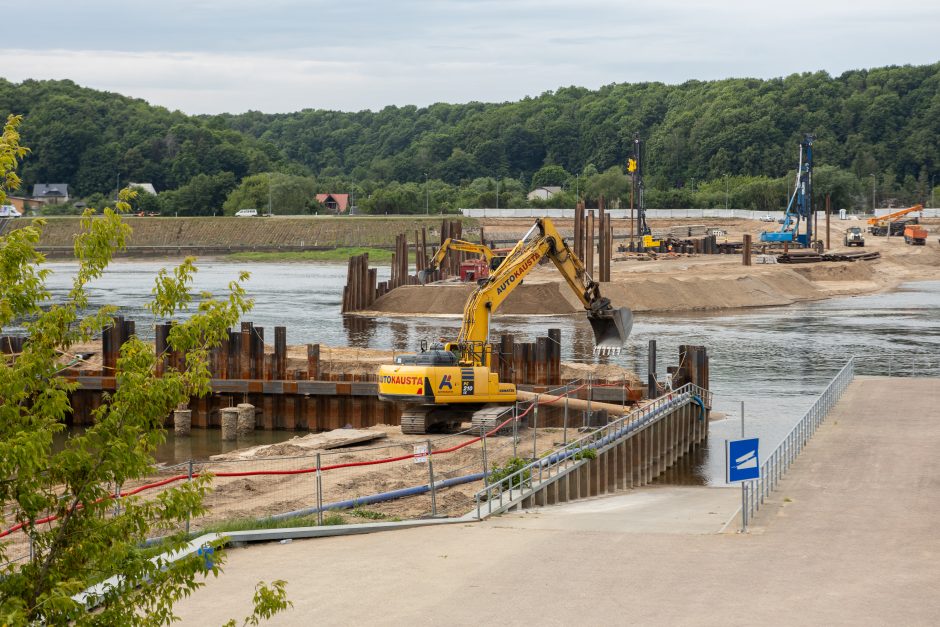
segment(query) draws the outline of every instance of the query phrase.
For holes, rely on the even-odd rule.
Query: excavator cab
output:
[[[625,346],[633,325],[633,315],[629,308],[623,307],[621,308],[610,308],[588,312],[588,319],[592,327],[595,342],[594,355],[618,355]]]

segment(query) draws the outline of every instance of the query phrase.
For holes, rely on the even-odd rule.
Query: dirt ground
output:
[[[621,253],[614,253],[610,281],[602,285],[602,292],[617,306],[628,306],[635,312],[714,310],[783,305],[844,295],[866,294],[891,289],[903,282],[936,278],[940,262],[940,247],[937,240],[939,219],[926,219],[921,221],[930,233],[926,247],[905,245],[902,237],[884,238],[866,234],[865,251],[878,251],[882,257],[875,261],[827,262],[808,264],[761,264],[757,258],[752,266],[744,268],[739,255],[662,255],[649,259]],[[505,302],[496,315],[525,315],[577,313],[583,311],[581,304],[551,265],[536,268]],[[373,312],[361,312],[365,315],[459,315],[473,286],[448,283],[423,286],[407,286],[394,290],[376,301]],[[717,241],[740,242],[744,233],[751,233],[757,242],[761,231],[777,229],[776,225],[752,220],[703,220],[703,224],[723,231]],[[502,234],[521,236],[532,220],[486,220],[487,238]],[[830,223],[831,251],[849,250],[842,245],[845,230],[850,226],[868,227],[864,220],[835,220]],[[691,220],[655,220],[650,222],[654,232],[676,225],[689,225]],[[564,233],[571,221],[560,220],[555,222]],[[820,222],[819,231],[825,241],[825,224]],[[624,229],[615,227],[619,235]]]
[[[384,434],[385,438],[369,443],[325,451],[307,450],[303,456],[290,456],[296,449],[288,442],[271,445],[248,459],[215,460],[195,466],[195,472],[236,472],[309,470],[316,468],[316,453],[320,452],[323,502],[327,504],[380,493],[428,484],[430,474],[427,463],[415,463],[415,447],[431,440],[435,481],[483,472],[483,444],[478,441],[452,452],[445,451],[476,438],[468,433],[441,436],[403,435],[398,426],[378,425],[368,429]],[[205,501],[208,513],[191,524],[194,530],[225,520],[258,518],[313,507],[317,502],[316,473],[310,472],[305,474],[282,474],[236,477],[215,477]],[[389,519],[409,519],[431,515],[431,496],[427,493],[362,507]],[[478,481],[439,490],[436,495],[438,515],[461,515],[471,510],[474,504],[474,495],[483,485]],[[541,454],[562,443],[565,438],[564,430],[559,428],[537,429],[522,428],[518,431],[515,452],[520,456],[530,456],[534,450]],[[513,435],[487,437],[487,468],[503,464],[514,455]],[[327,469],[331,466],[384,459],[395,457],[407,457],[392,463]],[[170,467],[134,485],[138,485],[186,472],[178,467]],[[572,441],[581,436],[576,428],[568,428],[567,440]],[[218,457],[237,458],[237,451]],[[341,512],[347,519],[354,520],[356,516]],[[147,499],[155,496],[155,492],[147,492]]]
[[[611,282],[602,289],[619,306],[627,305],[637,312],[735,308],[787,304],[842,295],[863,294],[891,289],[903,282],[936,278],[940,260],[937,236],[939,220],[923,220],[930,233],[926,247],[907,246],[902,239],[866,236],[866,251],[879,251],[883,258],[869,262],[742,266],[738,256],[726,255],[661,257],[655,260],[614,259]],[[387,436],[379,442],[320,452],[322,466],[361,462],[399,456],[407,458],[390,464],[343,467],[322,472],[322,502],[329,503],[428,483],[428,465],[413,463],[414,446],[427,441],[427,436],[407,436],[394,426],[375,426]],[[194,530],[228,518],[255,518],[311,507],[318,501],[315,473],[216,478],[207,500],[208,514],[193,524]],[[583,311],[551,267],[541,267],[532,272],[500,311],[507,314],[574,313]],[[401,287],[376,303],[379,315],[418,313],[425,315],[459,315],[471,286],[458,285]],[[315,468],[315,450],[305,449],[300,457],[288,441],[251,460],[215,461],[196,467],[197,472],[286,471]],[[323,346],[321,350],[321,369],[324,373],[367,374],[393,359],[394,352]],[[432,457],[436,479],[467,475],[484,470],[482,444],[478,442],[453,452]],[[548,450],[565,438],[576,439],[576,430],[538,429],[522,431],[515,447],[525,455]],[[431,496],[426,494],[367,507],[380,516],[410,518],[431,514]],[[470,510],[480,481],[440,491],[437,497],[438,514],[458,515]],[[756,235],[776,225],[746,220],[707,220],[708,226],[727,232],[718,240],[739,241],[744,232]],[[487,465],[502,464],[514,454],[512,436],[487,437]],[[844,230],[850,226],[867,226],[861,221],[833,221],[831,228],[832,250],[841,250]],[[441,436],[433,443],[434,451],[452,447],[472,439],[470,434]],[[289,368],[306,368],[306,347],[289,347]],[[563,363],[562,378],[571,379],[583,376],[584,365]],[[532,220],[498,221],[503,231],[528,228]],[[97,352],[88,363],[100,366],[100,343],[75,348],[75,352]],[[595,375],[609,379],[636,376],[618,369]],[[180,468],[163,469],[148,480],[186,472]],[[654,230],[690,221],[657,221],[650,223]],[[825,239],[825,226],[819,226]]]

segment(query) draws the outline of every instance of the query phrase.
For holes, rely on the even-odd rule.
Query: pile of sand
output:
[[[459,284],[444,283],[421,286],[403,286],[391,291],[376,300],[371,311],[387,314],[420,313],[426,315],[460,315],[475,286],[470,284]],[[557,281],[533,283],[527,282],[517,287],[501,306],[498,313],[508,315],[549,315],[568,314],[583,311],[583,307],[575,295],[564,285]]]
[[[790,304],[797,301],[824,297],[826,294],[800,273],[788,268],[773,268],[771,272],[760,269],[745,272],[737,268],[726,272],[690,273],[681,271],[670,273],[631,273],[614,276],[613,281],[602,285],[602,294],[610,299],[615,307],[625,306],[637,312],[703,310]],[[472,287],[446,285],[403,286],[378,299],[372,308],[377,312],[388,315],[448,314],[460,315]],[[583,306],[566,284],[558,280],[522,284],[512,293],[499,309],[497,315],[554,315],[583,313]]]

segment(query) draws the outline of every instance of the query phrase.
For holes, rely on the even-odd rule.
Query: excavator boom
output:
[[[878,217],[873,217],[868,219],[867,222],[870,225],[881,225],[891,221],[893,221],[910,213],[920,211],[923,209],[923,205],[917,203],[917,205]]]
[[[583,305],[595,335],[595,354],[617,354],[624,347],[632,327],[632,313],[626,308],[614,309],[607,298],[601,296],[599,284],[592,279],[581,261],[568,246],[549,218],[541,218],[516,245],[505,260],[469,298],[465,307],[463,321],[457,344],[471,348],[489,342],[489,317],[544,257],[549,257]]]
[[[480,255],[486,260],[487,264],[491,264],[494,257],[494,253],[488,246],[451,238],[447,238],[429,261],[427,269],[422,270],[417,273],[419,283],[425,284],[431,273],[439,269],[445,258],[448,251],[455,251],[475,253]]]
[[[599,284],[593,280],[580,260],[567,245],[550,220],[544,218],[539,220],[470,296],[465,306],[461,330],[456,341],[432,346],[415,355],[398,355],[394,364],[380,367],[378,379],[380,400],[409,403],[402,413],[401,425],[403,433],[421,434],[437,429],[452,430],[468,419],[481,433],[496,426],[506,406],[516,400],[515,384],[500,381],[497,373],[491,369],[492,347],[489,341],[489,318],[528,274],[546,257],[551,260],[582,303],[595,335],[595,353],[608,354],[620,353],[632,329],[633,314],[626,308],[613,308],[607,298],[601,296]],[[436,255],[431,265],[439,264],[450,245],[452,249],[458,245],[448,241]]]

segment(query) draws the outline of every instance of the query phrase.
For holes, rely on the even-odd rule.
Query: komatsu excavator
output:
[[[393,365],[382,366],[379,371],[379,399],[387,401],[406,403],[401,422],[403,433],[417,434],[458,429],[463,421],[470,421],[481,429],[495,426],[496,417],[517,398],[515,384],[499,381],[497,373],[491,370],[492,350],[489,335],[490,317],[527,275],[546,257],[551,260],[582,303],[594,332],[596,354],[617,354],[624,346],[632,328],[633,316],[628,308],[612,308],[608,298],[601,296],[599,284],[592,279],[581,261],[568,246],[549,219],[541,218],[508,254],[506,258],[469,297],[464,309],[462,326],[456,341],[436,344],[416,354],[398,356]]]
[[[417,276],[420,283],[425,284],[430,274],[439,269],[449,251],[469,252],[479,254],[485,260],[487,272],[476,276],[480,279],[484,279],[501,264],[505,257],[497,255],[486,245],[451,238],[447,238],[429,261],[427,268],[418,272]]]

